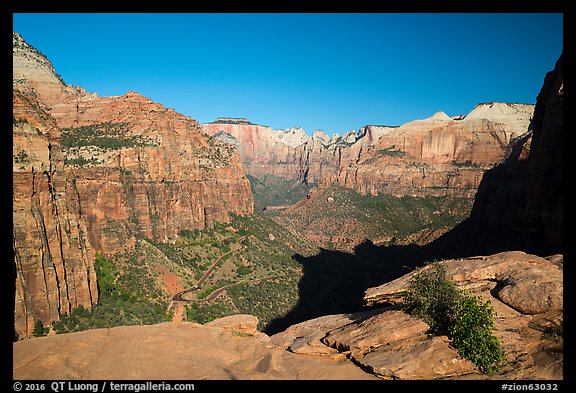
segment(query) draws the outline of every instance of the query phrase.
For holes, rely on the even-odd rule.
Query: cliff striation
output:
[[[397,127],[367,125],[356,132],[351,131],[342,136],[334,134],[331,138],[319,129],[310,137],[300,128],[280,130],[228,118],[220,118],[215,122],[203,124],[203,129],[210,135],[227,136],[236,145],[247,173],[257,178],[271,175],[308,183],[327,185],[337,184],[355,190],[363,195],[377,195],[381,193],[398,196],[439,196],[451,194],[470,198],[474,195],[484,171],[503,161],[509,143],[527,131],[532,117],[534,106],[529,104],[516,104],[492,102],[479,104],[466,116],[451,118],[443,112],[438,112],[426,119],[413,121]]]
[[[360,193],[376,195],[382,193],[398,196],[436,196],[451,195],[472,198],[482,177],[482,173],[502,161],[509,143],[528,130],[534,106],[526,104],[484,103],[479,105],[466,116],[457,120],[450,118],[444,112],[439,112],[426,119],[409,122],[385,134],[373,145],[364,150],[357,160],[347,166],[341,166],[334,181],[343,186],[355,189]]]
[[[61,146],[61,133],[54,121],[47,113],[44,105],[38,101],[33,90],[23,86],[15,86],[13,98],[13,261],[16,273],[15,282],[15,332],[22,337],[32,335],[35,321],[40,319],[45,324],[59,319],[60,315],[69,314],[73,308],[80,306],[89,309],[98,299],[96,276],[93,266],[94,250],[90,243],[77,188],[74,183],[72,173],[65,168]]]
[[[181,230],[210,228],[215,221],[228,221],[231,213],[242,215],[253,211],[253,201],[249,183],[244,174],[239,157],[230,145],[205,135],[196,121],[130,91],[122,96],[104,97],[64,83],[45,56],[25,42],[19,34],[13,33],[14,133],[13,149],[14,175],[14,258],[17,272],[16,283],[22,288],[17,292],[16,332],[21,335],[29,335],[34,321],[40,319],[46,325],[79,304],[88,308],[97,300],[96,281],[92,264],[95,252],[113,254],[134,245],[137,234],[158,241],[173,240]],[[74,291],[77,300],[70,300],[65,291]],[[71,263],[76,259],[82,262],[77,267]]]

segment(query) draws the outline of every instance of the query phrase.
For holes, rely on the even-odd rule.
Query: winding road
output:
[[[218,264],[224,257],[228,255],[245,249],[246,245],[242,248],[237,250],[231,250],[226,253],[221,255],[210,267],[198,282],[192,287],[179,292],[173,295],[172,300],[173,301],[187,302],[192,301],[182,297],[184,294],[198,290],[202,285],[210,276]],[[211,293],[209,297],[213,295],[217,291],[225,289],[226,286],[218,289]],[[242,242],[248,235],[246,235],[239,238],[237,242]],[[213,296],[211,299],[205,299],[207,300],[211,300],[217,296]]]

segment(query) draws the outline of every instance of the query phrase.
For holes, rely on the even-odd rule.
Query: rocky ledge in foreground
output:
[[[496,313],[494,334],[500,339],[506,355],[506,362],[498,373],[491,375],[481,374],[471,362],[458,355],[446,336],[430,334],[429,327],[425,322],[402,311],[399,301],[413,272],[396,280],[366,292],[365,299],[370,306],[381,307],[350,314],[329,315],[300,323],[270,337],[256,330],[257,318],[249,315],[236,315],[219,319],[204,325],[192,323],[167,323],[151,326],[117,327],[34,339],[14,343],[14,379],[378,379],[563,379],[563,327],[562,255],[543,258],[521,252],[506,252],[495,255],[437,262],[446,267],[448,277],[459,287],[490,301]]]

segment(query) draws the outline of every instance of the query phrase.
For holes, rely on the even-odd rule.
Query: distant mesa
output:
[[[236,124],[251,125],[255,125],[257,124],[251,122],[246,118],[223,117],[222,117],[218,117],[214,122],[210,122],[206,124]]]

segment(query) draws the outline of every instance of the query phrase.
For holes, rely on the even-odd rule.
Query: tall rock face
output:
[[[452,195],[473,198],[484,172],[503,160],[509,142],[528,130],[534,106],[528,104],[484,103],[479,105],[465,117],[454,120],[441,111],[426,119],[412,121],[392,130],[384,135],[373,145],[365,149],[351,165],[341,165],[333,181],[342,186],[355,189],[362,194],[376,194],[381,193],[399,196],[435,196]]]
[[[78,192],[73,181],[73,174],[65,168],[61,147],[61,132],[43,104],[37,100],[34,90],[24,84],[14,85],[13,101],[13,261],[16,273],[15,284],[15,331],[20,336],[31,336],[36,320],[42,320],[44,325],[80,306],[90,309],[98,299],[97,281],[93,265],[94,251],[89,241]]]
[[[242,215],[253,211],[253,200],[249,184],[234,147],[204,134],[196,121],[132,92],[116,97],[102,97],[78,87],[66,86],[45,57],[14,32],[13,38],[14,134],[13,146],[14,178],[14,260],[17,272],[16,329],[18,334],[29,336],[34,320],[41,319],[45,325],[80,304],[88,308],[98,300],[93,264],[94,253],[113,254],[134,245],[136,233],[160,242],[175,238],[181,230],[210,228],[215,221],[228,222],[231,213]],[[77,299],[72,299],[65,292],[73,292]]]
[[[484,227],[507,232],[511,242],[510,246],[543,255],[563,252],[563,144],[564,140],[563,123],[563,61],[561,55],[553,70],[546,75],[542,88],[538,96],[534,115],[532,132],[519,139],[513,146],[505,162],[485,174],[479,188],[470,218],[473,225]]]
[[[118,249],[135,232],[158,241],[174,239],[182,229],[210,229],[215,221],[228,221],[230,213],[241,214],[252,212],[253,204],[249,183],[245,176],[238,156],[233,147],[216,139],[207,138],[196,121],[132,92],[119,97],[93,98],[81,91],[67,101],[61,100],[54,106],[53,115],[63,128],[64,151],[66,160],[74,167],[76,182],[82,199],[93,201],[84,209],[91,240],[95,248],[104,252]]]
[[[505,153],[510,142],[528,130],[534,109],[534,105],[491,102],[480,104],[466,116],[451,118],[441,111],[426,119],[413,121],[397,127],[367,125],[357,132],[351,131],[342,136],[336,134],[331,137],[319,130],[310,137],[301,129],[274,130],[268,127],[253,124],[244,119],[220,118],[214,122],[202,125],[205,131],[237,146],[247,173],[257,178],[267,175],[273,175],[295,180],[326,185],[334,184],[353,189],[363,195],[383,193],[398,196],[436,196],[451,195],[473,197],[484,172],[504,160]]]
[[[373,144],[384,134],[393,127],[370,126],[364,127],[357,132],[351,131],[342,136],[335,134],[331,137],[320,130],[315,131],[312,136],[307,135],[302,128],[292,128],[281,130],[275,130],[270,127],[250,123],[247,119],[237,118],[218,118],[215,122],[202,124],[205,132],[237,146],[242,162],[247,174],[259,178],[270,175],[312,184],[316,183],[336,172],[341,165],[348,165],[357,160],[363,148]]]

